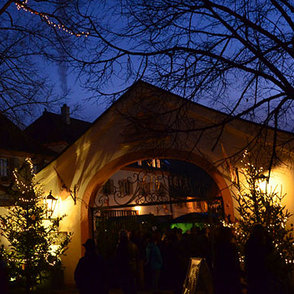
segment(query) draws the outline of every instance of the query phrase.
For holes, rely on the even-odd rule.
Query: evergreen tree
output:
[[[9,207],[6,215],[0,217],[2,234],[9,242],[9,247],[3,251],[10,270],[10,278],[20,281],[25,285],[26,291],[28,293],[45,278],[48,278],[50,271],[60,263],[60,257],[66,250],[71,238],[71,233],[61,238],[58,232],[59,223],[64,216],[54,219],[48,215],[49,211],[45,203],[45,199],[41,188],[37,186],[34,178],[33,163],[27,158],[20,169],[13,172],[14,181],[9,190],[10,194],[15,204]]]
[[[284,259],[285,263],[291,265],[294,261],[294,239],[292,234],[293,230],[292,223],[291,225],[287,224],[291,214],[282,203],[282,201],[285,196],[282,192],[279,192],[275,189],[268,191],[267,185],[269,178],[264,175],[264,171],[262,167],[257,167],[250,162],[250,155],[245,151],[242,162],[243,166],[239,172],[243,177],[243,181],[239,182],[239,181],[233,183],[235,187],[234,197],[238,203],[237,210],[240,216],[238,222],[233,225],[235,228],[237,241],[240,247],[241,254],[254,224],[260,224],[265,227],[274,243],[276,249],[280,256]]]

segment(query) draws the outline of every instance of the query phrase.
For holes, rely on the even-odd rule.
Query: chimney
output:
[[[65,123],[65,124],[70,125],[70,120],[69,105],[68,107],[65,103],[61,108],[61,114],[62,118]]]

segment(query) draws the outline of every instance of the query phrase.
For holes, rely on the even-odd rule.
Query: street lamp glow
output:
[[[57,198],[56,198],[52,195],[52,191],[51,190],[48,196],[47,196],[45,200],[46,204],[47,215],[49,218],[53,215],[57,202]]]

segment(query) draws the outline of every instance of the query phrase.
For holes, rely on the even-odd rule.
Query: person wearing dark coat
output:
[[[96,248],[95,243],[93,239],[88,239],[84,245],[86,251],[84,256],[79,261],[75,270],[74,275],[75,282],[80,294],[107,294],[106,279],[106,266],[104,261],[102,257],[96,253]]]
[[[146,251],[146,264],[148,265],[149,269],[151,288],[152,291],[158,291],[159,285],[159,281],[161,272],[163,265],[163,260],[160,248],[159,249],[159,244],[161,235],[158,231],[154,231],[156,232],[153,232],[151,241],[147,244]]]
[[[117,272],[119,280],[119,284],[124,294],[136,294],[137,288],[136,282],[137,272],[138,270],[139,252],[138,248],[136,244],[130,240],[129,236],[129,232],[122,230],[119,234],[119,241],[116,250],[116,260]]]
[[[237,248],[233,241],[233,234],[231,229],[227,227],[221,227],[217,233],[215,247],[215,253],[213,266],[214,286],[215,290],[215,294],[241,294],[241,273]]]
[[[274,294],[284,294],[289,293],[287,289],[287,283],[285,279],[287,276],[287,272],[284,264],[278,253],[275,249],[274,245],[266,229],[260,224],[253,225],[252,231],[245,246],[245,268],[247,276],[248,294],[257,294],[261,293]]]
[[[7,266],[3,259],[2,259],[0,255],[0,293],[3,294],[8,294],[8,279]]]

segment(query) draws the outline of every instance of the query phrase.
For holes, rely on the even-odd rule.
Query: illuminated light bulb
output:
[[[32,14],[40,15],[46,22],[49,25],[55,27],[57,26],[57,24],[51,21],[50,21],[48,16],[42,13],[40,13],[30,8],[26,7],[22,4],[23,5],[19,5],[18,3],[15,3],[17,10],[22,10],[26,12],[30,12]],[[64,31],[69,34],[72,35],[76,35],[74,36],[81,37],[79,36],[84,35],[88,34],[88,33],[74,34],[70,29],[66,29],[64,25],[61,25]],[[24,4],[26,4],[29,2],[25,1]],[[59,26],[58,24],[58,28],[60,28]]]

